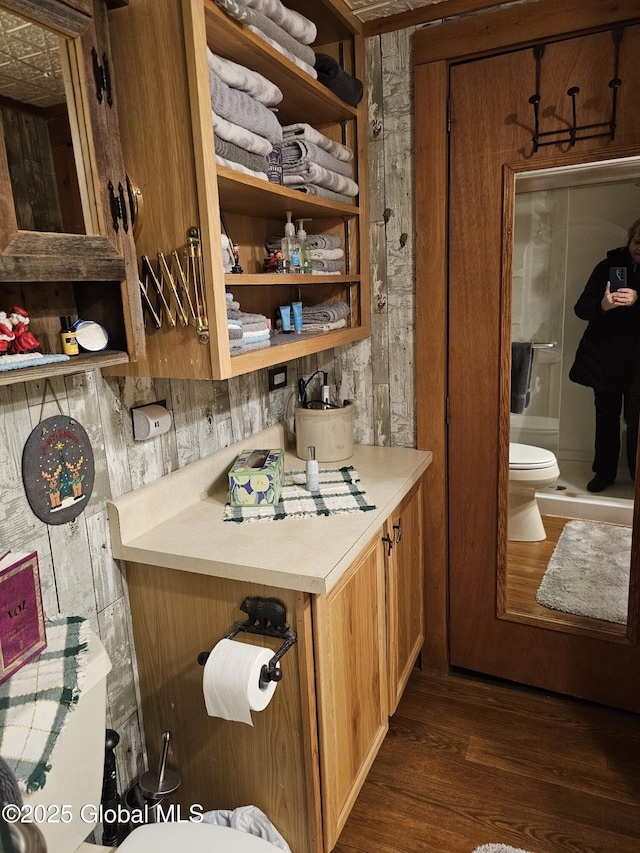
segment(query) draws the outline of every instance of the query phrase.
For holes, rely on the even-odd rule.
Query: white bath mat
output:
[[[474,853],[528,853],[528,852],[519,848],[515,848],[507,845],[499,844],[488,844],[475,848]]]
[[[548,608],[618,624],[626,624],[627,620],[631,543],[631,528],[612,524],[578,520],[567,522],[562,532],[544,575],[536,596],[538,603]]]

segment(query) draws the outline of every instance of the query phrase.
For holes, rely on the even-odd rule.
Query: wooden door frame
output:
[[[575,36],[610,28],[615,23],[637,23],[640,19],[640,0],[592,3],[586,9],[580,0],[539,0],[530,4],[492,11],[417,31],[414,38],[415,104],[420,106],[415,113],[416,235],[416,347],[417,447],[433,450],[433,460],[426,480],[425,521],[425,593],[426,635],[422,656],[422,667],[427,671],[443,675],[449,672],[448,614],[448,526],[447,433],[448,290],[447,269],[449,201],[448,196],[448,119],[449,69],[452,64],[546,41]]]

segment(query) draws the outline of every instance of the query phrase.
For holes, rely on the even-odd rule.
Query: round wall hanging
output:
[[[92,492],[95,474],[93,453],[86,430],[75,420],[62,414],[41,421],[31,433],[24,447],[22,459],[22,475],[27,498],[33,512],[42,521],[51,525],[63,524],[72,521],[85,509]]]

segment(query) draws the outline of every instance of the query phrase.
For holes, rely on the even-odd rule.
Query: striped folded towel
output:
[[[68,714],[77,703],[85,673],[85,661],[88,644],[88,623],[82,617],[70,616],[46,621],[47,648],[0,686],[0,753],[14,774],[22,791],[31,792],[44,787],[58,738],[64,727]]]

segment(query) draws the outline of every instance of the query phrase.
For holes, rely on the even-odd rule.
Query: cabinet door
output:
[[[0,82],[0,199],[0,280],[7,303],[26,305],[45,353],[58,351],[59,316],[67,314],[101,322],[109,331],[111,347],[137,358],[145,350],[135,248],[125,210],[119,221],[113,219],[111,199],[120,199],[120,187],[126,187],[111,81],[106,10],[103,0],[75,0],[72,4],[50,1],[36,5],[28,0],[0,0],[0,29],[8,41],[14,40],[12,59],[6,63]],[[129,360],[122,354],[112,363]],[[28,60],[23,46],[30,45]]]
[[[384,584],[384,557],[381,536],[378,536],[335,589],[325,596],[317,596],[314,602],[314,630],[323,828],[325,850],[332,850],[388,728]]]
[[[389,705],[391,714],[395,711],[412,669],[420,651],[424,638],[424,619],[423,584],[424,570],[422,520],[422,484],[420,481],[400,504],[387,523],[387,570],[387,613],[388,649]]]

